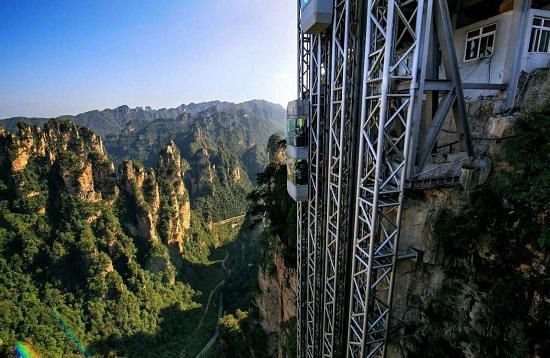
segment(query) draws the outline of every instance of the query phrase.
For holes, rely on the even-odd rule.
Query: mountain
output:
[[[185,331],[189,321],[168,321],[179,315],[194,317],[189,311],[201,307],[196,301],[197,293],[180,279],[177,268],[184,254],[189,257],[206,249],[212,234],[199,224],[192,222],[188,191],[183,183],[184,169],[179,152],[172,142],[160,151],[157,167],[146,170],[137,162],[125,161],[116,169],[106,156],[101,138],[88,129],[66,121],[55,120],[46,123],[43,128],[21,124],[17,133],[11,133],[0,127],[0,283],[0,319],[2,323],[0,356],[12,357],[11,346],[23,338],[45,357],[71,356],[76,350],[91,355],[92,349],[101,356],[133,355],[138,351],[143,351],[144,337],[151,335],[149,343],[166,341],[167,337],[155,336],[159,329]],[[122,338],[139,333],[141,338],[132,342]]]
[[[244,213],[246,209],[246,193],[251,190],[256,175],[265,165],[267,157],[264,147],[271,133],[284,133],[285,111],[282,106],[262,100],[253,100],[237,104],[229,102],[215,101],[182,105],[175,108],[154,110],[149,107],[139,107],[132,109],[126,106],[100,111],[92,111],[73,116],[62,116],[58,120],[70,120],[75,124],[87,127],[103,137],[107,156],[117,165],[126,159],[138,161],[144,165],[144,170],[154,167],[158,162],[157,154],[163,146],[172,141],[181,153],[183,164],[188,170],[184,179],[191,197],[192,209],[201,211],[205,219],[216,221]],[[17,122],[23,122],[30,124],[44,125],[48,120],[44,118],[32,118],[16,117],[0,121],[0,124],[8,131],[17,131]]]
[[[147,168],[156,166],[158,159],[156,154],[164,144],[172,141],[180,151],[185,166],[189,168],[184,179],[190,193],[192,209],[201,211],[206,220],[218,221],[244,213],[246,209],[246,195],[252,188],[257,173],[262,170],[267,160],[267,155],[264,147],[268,140],[269,134],[283,131],[284,115],[281,119],[280,106],[263,101],[252,101],[222,109],[218,107],[211,107],[194,114],[186,112],[174,119],[168,118],[149,121],[136,120],[129,123],[123,131],[117,134],[106,135],[104,143],[109,156],[117,164],[126,159],[139,161]]]
[[[252,190],[256,173],[261,171],[267,160],[265,145],[270,134],[283,131],[285,113],[281,106],[262,101],[253,101],[237,104],[215,101],[159,110],[122,107],[112,110],[88,112],[71,118],[94,127],[113,130],[103,138],[92,130],[67,120],[27,119],[16,124],[14,119],[1,121],[0,129],[0,281],[0,356],[13,357],[11,347],[21,340],[31,345],[44,357],[70,356],[75,353],[103,356],[134,356],[145,351],[156,357],[198,353],[208,341],[217,323],[214,291],[223,292],[224,306],[232,312],[253,311],[253,296],[257,289],[256,234],[246,232],[247,222],[240,237],[240,226],[247,208],[246,195]],[[264,333],[260,327],[246,331],[256,339]],[[78,342],[70,340],[66,328]]]
[[[255,234],[246,233],[238,240],[240,223],[247,209],[246,195],[252,190],[256,173],[262,170],[267,158],[264,147],[270,133],[283,131],[284,111],[282,107],[261,100],[237,104],[216,101],[189,105],[167,110],[133,109],[123,106],[113,110],[88,112],[71,118],[94,127],[113,130],[103,139],[92,130],[64,119],[30,119],[14,124],[15,119],[4,120],[0,127],[0,293],[0,335],[0,356],[12,357],[11,347],[23,338],[45,357],[68,356],[77,352],[102,356],[133,356],[144,350],[159,358],[165,354],[198,353],[206,343],[217,322],[210,300],[214,290],[223,290],[224,304],[230,311],[251,309],[257,274]],[[65,327],[70,327],[72,336],[80,340],[71,342]],[[249,334],[257,338],[262,333],[252,329]]]
[[[154,110],[149,107],[141,107],[131,108],[125,105],[120,106],[114,109],[96,110],[79,114],[75,116],[69,115],[64,115],[57,118],[63,120],[70,120],[74,123],[91,129],[102,137],[108,134],[117,133],[125,129],[126,125],[133,121],[143,121],[148,122],[159,119],[174,119],[185,113],[194,114],[205,110],[209,108],[215,107],[221,110],[232,109],[242,109],[268,122],[275,122],[283,120],[285,116],[285,111],[282,106],[262,100],[253,100],[237,104],[229,102],[214,101],[199,103],[191,103],[187,105],[183,104],[175,108]],[[11,117],[0,121],[3,127],[10,131],[17,131],[17,123],[22,121],[32,125],[42,125],[50,119],[48,118]]]

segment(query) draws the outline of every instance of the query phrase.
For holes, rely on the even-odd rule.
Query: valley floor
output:
[[[210,262],[206,264],[196,264],[186,263],[182,270],[182,279],[190,283],[193,289],[202,293],[198,301],[202,306],[202,314],[195,328],[189,333],[184,333],[179,340],[183,345],[178,357],[219,357],[222,349],[219,341],[218,322],[224,312],[224,303],[227,310],[236,309],[246,310],[248,303],[244,302],[235,302],[234,295],[227,296],[222,293],[229,286],[233,286],[235,278],[235,271],[244,269],[253,270],[256,263],[256,242],[258,231],[248,229],[248,220],[243,221],[244,217],[238,217],[240,229],[236,237],[223,239],[224,245],[211,250]],[[222,223],[224,225],[233,225],[236,229],[234,220]],[[252,293],[246,292],[245,297]],[[255,278],[254,273],[250,277]]]

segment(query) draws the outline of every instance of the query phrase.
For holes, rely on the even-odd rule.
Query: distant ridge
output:
[[[123,105],[113,109],[95,110],[82,113],[75,116],[69,115],[60,116],[55,118],[66,120],[70,120],[76,124],[87,127],[103,137],[109,134],[121,132],[129,122],[138,120],[141,121],[152,121],[158,119],[175,119],[183,113],[195,114],[213,107],[223,110],[234,109],[240,109],[250,112],[267,121],[279,121],[285,117],[285,110],[281,105],[262,100],[253,100],[240,103],[235,103],[216,100],[207,102],[183,104],[177,107],[166,109],[167,108],[153,109],[148,106],[131,108],[127,105]],[[12,117],[0,120],[0,124],[9,131],[17,131],[17,123],[22,121],[32,125],[42,125],[52,118]]]

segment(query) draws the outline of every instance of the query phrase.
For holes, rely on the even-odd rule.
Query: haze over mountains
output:
[[[136,120],[143,121],[150,121],[169,118],[175,119],[184,113],[195,114],[210,108],[215,107],[221,110],[225,110],[232,109],[236,110],[241,109],[256,115],[261,119],[278,124],[282,126],[281,118],[284,118],[285,110],[281,105],[276,104],[263,100],[252,100],[236,104],[231,102],[221,101],[216,100],[207,102],[183,104],[175,108],[169,108],[153,109],[149,106],[132,108],[123,105],[113,109],[95,110],[82,113],[75,116],[71,115],[64,115],[55,118],[63,120],[70,120],[75,124],[88,127],[101,136],[108,134],[119,132],[124,129],[128,123]],[[0,120],[0,124],[9,131],[17,131],[17,122],[22,121],[32,125],[42,125],[47,122],[50,118],[40,117],[13,117]]]

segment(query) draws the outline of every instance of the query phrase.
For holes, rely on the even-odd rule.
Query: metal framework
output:
[[[318,35],[303,35],[298,17],[299,63],[298,98],[310,100],[309,200],[298,204],[298,258],[299,262],[298,323],[299,357],[385,357],[392,324],[392,300],[397,262],[401,259],[416,257],[412,254],[399,255],[399,240],[405,191],[422,171],[433,148],[444,121],[452,110],[461,149],[473,157],[460,75],[452,38],[452,32],[446,0],[333,0],[333,25]],[[439,79],[439,58],[447,78]],[[441,49],[441,58],[435,56],[435,49]]]
[[[398,244],[405,180],[405,173],[410,137],[411,120],[416,92],[416,82],[419,37],[421,33],[421,21],[416,21],[423,12],[423,2],[417,3],[415,7],[407,8],[395,0],[384,4],[380,1],[368,0],[368,8],[364,68],[360,143],[359,152],[358,185],[355,203],[356,212],[352,270],[352,285],[350,295],[350,312],[348,328],[348,357],[383,357],[389,332],[394,276],[398,250]],[[398,81],[409,82],[408,90],[399,90]],[[406,63],[412,54],[412,63]]]
[[[297,318],[297,350],[299,358],[305,356],[304,348],[307,336],[303,333],[309,331],[308,327],[304,323],[307,316],[307,304],[308,300],[307,291],[307,251],[306,230],[304,223],[308,221],[305,213],[307,213],[307,206],[302,202],[297,202],[297,262],[298,271]],[[297,60],[298,74],[298,79],[297,98],[303,100],[307,99],[309,87],[309,58],[310,48],[309,37],[303,33],[301,25],[301,9],[300,1],[298,1],[297,8],[298,62]]]
[[[318,357],[320,331],[318,327],[320,323],[322,265],[321,263],[323,252],[320,227],[323,221],[321,215],[323,208],[323,189],[321,185],[325,176],[323,172],[324,150],[322,146],[324,142],[323,120],[324,106],[321,90],[322,73],[323,69],[324,50],[321,46],[321,35],[310,36],[311,46],[310,87],[311,118],[310,127],[310,155],[309,159],[310,169],[310,183],[307,222],[307,274],[307,324],[306,357]]]
[[[322,357],[333,357],[341,348],[342,342],[344,310],[345,275],[346,259],[348,239],[346,220],[348,212],[347,199],[349,195],[349,177],[345,172],[349,164],[353,97],[353,83],[355,63],[354,53],[357,22],[357,0],[339,2],[334,6],[331,48],[332,48],[330,79],[330,97],[328,129],[328,151],[327,162],[328,170],[326,196],[326,223],[325,236],[324,287],[323,335]]]

